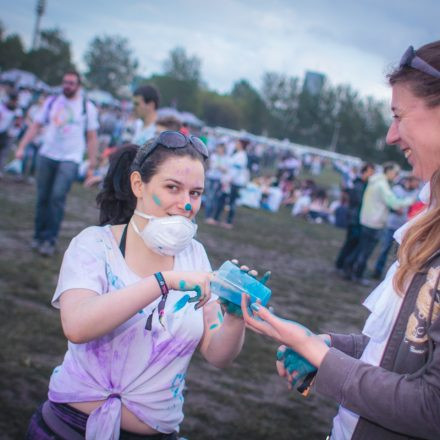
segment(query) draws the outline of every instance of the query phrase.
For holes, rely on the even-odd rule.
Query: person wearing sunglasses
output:
[[[396,231],[393,238],[400,244],[396,262],[390,267],[384,280],[363,303],[370,313],[361,333],[348,335],[329,333],[317,335],[296,322],[279,318],[261,305],[253,304],[254,317],[248,313],[246,300],[243,296],[242,309],[247,326],[282,343],[277,355],[277,366],[280,375],[287,378],[290,387],[300,384],[299,391],[305,391],[308,387],[340,404],[329,438],[333,440],[388,439],[440,439],[440,156],[440,40],[415,50],[411,46],[404,54],[399,65],[388,77],[392,92],[391,109],[394,117],[387,134],[387,143],[398,146],[410,164],[414,176],[426,182],[419,196],[427,205],[425,209]]]
[[[243,318],[227,313],[223,315],[220,305],[210,293],[211,267],[204,248],[194,237],[197,227],[195,217],[200,208],[205,176],[204,167],[208,154],[205,144],[194,136],[188,137],[179,132],[166,131],[139,148],[135,144],[122,147],[111,157],[109,169],[97,198],[100,209],[100,226],[88,227],[72,240],[65,254],[52,304],[60,309],[63,330],[68,340],[68,350],[62,364],[54,369],[49,386],[48,400],[33,415],[27,433],[27,439],[66,438],[109,439],[178,439],[179,424],[183,421],[183,393],[188,365],[197,347],[208,362],[219,368],[228,366],[242,349],[245,328]]]

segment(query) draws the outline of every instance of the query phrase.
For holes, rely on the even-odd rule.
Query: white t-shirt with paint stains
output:
[[[159,298],[109,334],[84,344],[68,343],[68,350],[62,364],[54,369],[49,386],[49,400],[61,403],[105,400],[104,404],[92,412],[87,423],[86,438],[118,438],[120,429],[121,403],[141,420],[160,432],[167,433],[178,430],[183,417],[182,406],[186,372],[192,355],[200,341],[203,333],[203,309],[195,310],[194,303],[189,303],[177,312],[173,311],[175,303],[187,293],[171,290],[165,305],[165,329],[159,324],[157,310]],[[139,277],[127,266],[109,226],[98,227],[94,226],[86,229],[73,239],[65,253],[56,290],[51,304],[59,309],[59,298],[66,290],[76,288],[89,289],[102,295],[140,281]],[[211,267],[203,246],[195,240],[174,258],[174,270],[179,271],[197,270],[210,271]],[[145,330],[146,321],[154,307],[152,331]]]
[[[56,96],[51,96],[47,98],[42,108],[35,116],[35,121],[41,125],[46,126],[43,137],[43,143],[38,153],[53,160],[62,161],[72,161],[76,163],[81,163],[87,145],[86,140],[86,132],[95,131],[99,128],[97,109],[91,101],[86,100],[85,105],[87,106],[85,112],[84,105],[83,96],[79,95],[74,99],[68,99],[63,94]]]

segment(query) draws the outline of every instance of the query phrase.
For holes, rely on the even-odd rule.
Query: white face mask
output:
[[[179,215],[160,217],[156,217],[145,214],[135,209],[134,214],[149,220],[148,224],[140,232],[132,217],[131,222],[136,233],[143,239],[145,243],[150,249],[159,254],[165,256],[173,256],[185,249],[189,245],[197,230],[197,225],[187,218]]]

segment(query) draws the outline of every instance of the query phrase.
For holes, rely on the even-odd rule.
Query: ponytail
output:
[[[108,171],[103,181],[103,187],[97,196],[96,200],[100,210],[99,219],[100,225],[108,224],[112,225],[128,223],[133,213],[136,206],[136,199],[131,189],[130,178],[132,164],[139,148],[135,145],[130,144],[118,149],[110,158],[110,163]]]

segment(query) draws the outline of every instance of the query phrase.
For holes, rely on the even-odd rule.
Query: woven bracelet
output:
[[[159,320],[160,324],[164,327],[164,310],[167,297],[169,290],[165,280],[161,272],[156,272],[154,275],[159,285],[161,291],[162,297],[159,303],[158,308]],[[153,309],[147,320],[146,324],[145,329],[150,330],[152,329],[152,320],[155,309]]]

